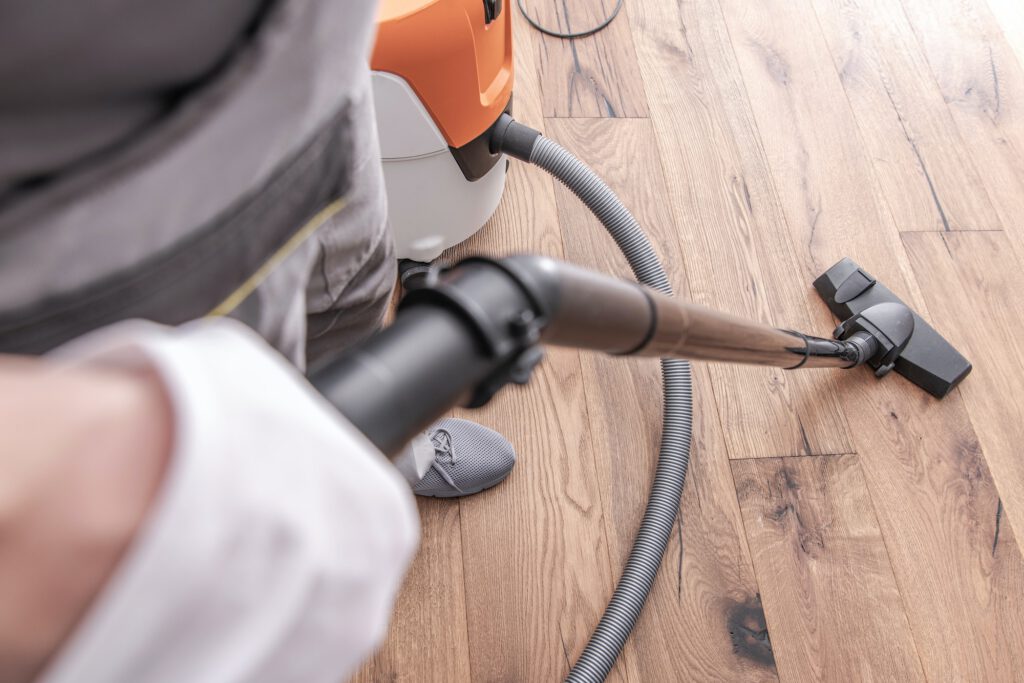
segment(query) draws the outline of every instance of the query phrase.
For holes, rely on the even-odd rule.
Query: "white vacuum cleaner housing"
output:
[[[377,122],[391,225],[399,258],[428,262],[481,229],[497,209],[504,187],[507,163],[502,155],[489,152],[489,129],[510,105],[512,82],[511,23],[497,0],[384,0],[378,18],[378,34],[371,65]]]
[[[373,72],[373,87],[390,219],[398,257],[421,261],[431,261],[445,249],[465,240],[484,226],[496,209],[504,189],[507,164],[503,161],[494,165],[482,178],[472,181],[465,177],[443,136],[422,103],[405,80],[391,73]]]

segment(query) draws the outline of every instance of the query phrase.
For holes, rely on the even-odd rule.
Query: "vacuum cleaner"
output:
[[[384,0],[372,64],[389,205],[400,257],[426,262],[482,227],[497,205],[504,183],[506,155],[537,165],[566,185],[596,216],[624,254],[639,283],[629,283],[544,257],[522,255],[499,259],[470,258],[450,267],[413,268],[403,280],[407,290],[393,324],[312,374],[312,384],[385,454],[395,456],[409,440],[455,406],[480,407],[509,383],[525,384],[542,357],[543,344],[662,358],[663,426],[659,458],[645,513],[623,572],[603,616],[566,680],[604,681],[636,622],[654,582],[677,515],[689,461],[692,423],[691,359],[765,365],[790,369],[871,367],[880,378],[894,370],[938,399],[946,395],[971,371],[971,364],[928,324],[858,264],[843,258],[813,283],[840,323],[830,339],[779,329],[674,299],[665,271],[635,218],[595,172],[561,146],[511,118],[511,23],[499,0]]]
[[[505,185],[506,164],[489,150],[489,131],[503,113],[510,110],[513,79],[511,19],[500,0],[383,0],[378,15],[377,38],[371,59],[372,83],[391,225],[398,258],[426,262],[478,231],[496,210]]]
[[[491,148],[540,165],[565,183],[596,215],[621,248],[641,284],[629,283],[547,258],[522,254],[498,260],[471,257],[449,268],[432,267],[412,281],[393,324],[316,372],[311,379],[316,388],[385,454],[396,455],[408,441],[454,406],[479,407],[509,383],[524,384],[542,357],[542,344],[663,358],[664,418],[660,457],[645,514],[625,568],[606,611],[567,681],[604,681],[636,621],[654,581],[676,517],[688,465],[692,423],[691,371],[685,358],[765,365],[793,369],[871,367],[879,378],[894,370],[939,399],[947,394],[972,370],[969,362],[898,297],[852,260],[842,259],[816,280],[814,287],[841,321],[832,340],[776,328],[674,299],[662,266],[633,216],[591,170],[557,144],[504,115],[492,134]]]

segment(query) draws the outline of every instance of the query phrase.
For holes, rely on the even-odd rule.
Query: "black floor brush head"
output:
[[[970,373],[972,365],[955,348],[926,321],[911,309],[914,317],[913,333],[909,341],[896,358],[893,369],[935,397],[942,398]],[[825,301],[834,316],[842,322],[854,317],[871,307],[885,303],[895,303],[906,306],[903,301],[849,258],[843,258],[813,282],[815,289]]]

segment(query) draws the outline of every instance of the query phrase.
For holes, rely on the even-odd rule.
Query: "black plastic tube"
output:
[[[463,404],[467,394],[465,388],[478,385],[493,369],[494,363],[489,354],[483,353],[464,321],[454,313],[440,308],[414,309],[398,317],[396,321],[369,342],[358,345],[340,358],[310,373],[310,380],[320,393],[387,456],[392,457],[407,445],[411,436],[424,430],[437,419],[438,407]],[[422,400],[425,390],[432,397],[430,401]]]
[[[662,439],[657,467],[644,516],[622,575],[599,623],[579,659],[569,672],[567,680],[574,682],[604,682],[633,629],[651,590],[677,517],[689,461],[692,432],[692,382],[689,362],[681,360],[661,359],[664,395]],[[627,259],[638,281],[667,295],[673,295],[668,278],[653,248],[634,217],[596,173],[564,148],[530,128],[512,121],[503,129],[503,136],[510,140],[524,141],[533,138],[528,160],[550,173],[582,200],[609,232]],[[522,150],[514,150],[513,155],[523,158]]]

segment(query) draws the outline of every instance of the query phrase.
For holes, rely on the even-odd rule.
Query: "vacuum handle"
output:
[[[493,370],[493,361],[479,346],[472,331],[459,316],[447,310],[422,307],[404,312],[392,325],[346,352],[339,358],[311,372],[310,380],[314,387],[381,451],[390,458],[396,456],[409,441],[451,408],[465,403],[472,389],[480,384]]]
[[[784,367],[853,367],[874,354],[874,340],[864,335],[844,341],[822,339],[782,330],[678,300],[637,285],[543,257],[519,256],[500,260],[468,259],[406,296],[394,324],[310,374],[312,384],[385,454],[395,456],[412,438],[455,405],[479,406],[508,382],[525,383],[540,357],[540,342],[623,355],[666,356]]]

